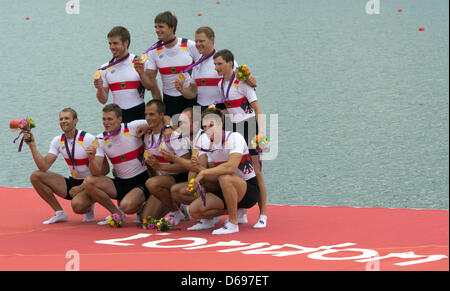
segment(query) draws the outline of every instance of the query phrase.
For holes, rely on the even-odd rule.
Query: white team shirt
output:
[[[233,123],[237,123],[255,116],[255,113],[250,104],[251,103],[258,100],[254,89],[244,82],[240,82],[235,79],[232,84],[229,93],[227,101],[224,101],[227,108],[227,111],[230,116],[230,118]],[[240,104],[240,106],[231,108],[226,104],[228,100],[230,101],[234,100],[238,100],[245,97]],[[221,91],[223,81],[223,91],[226,96],[227,92],[228,86],[231,80],[224,82],[223,78],[218,85],[219,90]]]
[[[140,78],[134,67],[134,61],[135,55],[131,53],[127,59],[105,70],[101,70],[103,82],[103,87],[109,87],[110,90],[113,97],[113,103],[117,104],[122,109],[128,109],[144,103],[144,96],[145,88],[140,83]],[[144,63],[144,68],[148,61],[148,60]],[[102,65],[102,67],[108,65],[108,63]],[[140,90],[136,89],[141,86]]]
[[[216,102],[220,102],[221,98],[220,90],[217,86],[222,77],[218,75],[217,71],[215,69],[214,60],[212,55],[211,57],[201,63],[193,68],[192,72],[192,76],[189,83],[197,85],[197,101],[200,105],[204,106],[208,106]],[[239,66],[235,60],[234,64],[235,68]]]
[[[197,101],[200,105],[204,106],[208,106],[215,103],[215,101],[220,102],[220,91],[217,85],[222,78],[216,72],[213,57],[212,55],[211,57],[201,63],[193,68],[192,73],[192,78],[190,79],[190,83],[197,85]]]
[[[122,122],[120,131],[116,136],[112,136],[106,140],[104,139],[104,133],[97,135],[97,139],[99,140],[99,146],[96,152],[96,156],[100,156],[104,157],[106,154],[114,167],[117,177],[124,179],[132,178],[142,173],[147,170],[143,160],[143,154],[144,148],[141,137],[137,136],[136,131],[137,127],[147,125],[146,120],[136,120],[126,124]]]
[[[181,70],[187,67],[199,59],[201,55],[195,46],[195,42],[188,39],[186,43],[182,43],[182,38],[177,38],[177,44],[170,48],[163,46],[148,53],[148,65],[146,62],[145,70],[149,69],[152,70],[158,70],[161,76],[163,87],[163,93],[170,96],[181,96],[181,93],[175,89],[174,83],[178,76]],[[190,77],[187,72],[185,76]]]
[[[174,131],[170,137],[171,141],[163,142],[164,138],[163,136],[161,139],[164,149],[172,152],[176,155],[181,157],[189,152],[189,145],[184,138],[179,138],[180,136],[179,132]],[[164,159],[163,155],[159,152],[159,148],[160,144],[159,144],[161,133],[153,133],[150,131],[146,133],[144,139],[144,143],[147,150],[154,156],[158,158],[160,164],[170,164],[170,162]],[[178,173],[173,173],[161,170],[157,172],[161,175],[175,175]],[[152,139],[153,141],[153,147],[152,144]]]
[[[81,138],[81,131],[79,130],[76,137],[73,139],[68,139],[67,143],[69,146],[69,151],[72,152],[72,148],[74,140],[76,141],[75,148],[75,153],[74,157],[75,161],[75,170],[77,171],[77,175],[75,179],[83,179],[91,175],[88,165],[88,156],[86,150],[92,143],[96,138],[91,134],[87,133]],[[73,177],[71,172],[73,168],[72,164],[66,150],[64,140],[62,139],[62,135],[53,138],[50,144],[49,153],[57,156],[60,154],[62,155],[69,167],[70,171],[70,176]]]
[[[227,162],[231,154],[236,153],[242,154],[242,158],[237,170],[236,169],[235,175],[240,177],[246,181],[256,176],[254,171],[254,167],[249,152],[247,144],[244,138],[240,133],[227,131],[225,133],[225,142],[219,144],[211,142],[207,134],[203,134],[200,138],[201,149],[207,149],[206,153],[208,158],[208,163],[215,163],[216,166],[221,164]]]

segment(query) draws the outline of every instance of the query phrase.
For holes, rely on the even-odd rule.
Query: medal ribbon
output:
[[[72,151],[70,153],[69,146],[67,141],[67,137],[65,136],[64,140],[65,146],[66,151],[72,164],[73,171],[75,168],[75,149],[76,139],[78,132],[78,130],[76,129],[73,141],[72,147]]]
[[[119,59],[108,63],[109,64],[103,67],[99,68],[99,70],[105,70],[123,61],[128,58],[130,54],[128,53],[127,55]]]
[[[174,37],[174,38],[166,42],[164,42],[160,40],[148,48],[143,54],[147,54],[150,51],[158,48],[162,46],[164,46],[171,43],[176,40],[176,37]]]
[[[96,139],[104,139],[102,140],[107,141],[110,137],[114,135],[118,132],[120,131],[121,127],[120,125],[120,127],[113,131],[114,132],[108,133],[106,135],[105,134],[103,138],[99,137],[96,137]]]
[[[224,85],[225,79],[222,80],[221,89],[222,96],[220,101],[219,102],[217,101],[216,100],[215,105],[219,103],[225,103],[226,100],[228,100],[229,94],[229,92],[234,81],[236,74],[236,73],[234,70],[233,73],[229,81],[228,88],[227,86],[226,96],[224,90]]]
[[[207,56],[203,56],[196,62],[192,64],[188,67],[181,71],[184,73],[185,73],[189,71],[194,67],[203,62],[215,54],[216,50],[214,48],[213,51],[209,54]]]
[[[164,124],[161,129],[159,138],[157,143],[154,147],[154,141],[153,134],[152,132],[151,139],[151,143],[150,147],[147,147],[146,145],[146,149],[152,149],[158,147],[161,143],[163,134],[164,134],[165,129]]]

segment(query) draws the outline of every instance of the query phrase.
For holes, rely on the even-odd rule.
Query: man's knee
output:
[[[42,178],[45,173],[46,172],[44,172],[37,170],[33,172],[30,177],[30,182],[33,184],[42,180]]]
[[[87,176],[89,177],[86,177],[83,184],[84,184],[84,188],[87,190],[93,189],[91,188],[94,187],[96,178],[92,176]]]
[[[120,209],[126,214],[134,214],[136,212],[137,204],[132,201],[126,200],[122,200],[120,204]]]
[[[71,204],[72,206],[73,211],[77,214],[85,214],[87,211],[87,206],[86,204],[76,200],[72,200]]]
[[[153,194],[154,191],[155,193],[157,186],[157,181],[158,180],[154,179],[151,178],[146,181],[145,185],[149,192]]]

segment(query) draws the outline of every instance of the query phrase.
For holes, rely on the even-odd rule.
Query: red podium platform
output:
[[[60,199],[61,203],[69,217],[69,221],[50,225],[43,225],[42,221],[46,220],[55,213],[38,197],[33,189],[0,187],[0,210],[2,214],[0,222],[0,270],[64,270],[68,269],[91,270],[153,270],[194,271],[199,270],[222,271],[337,270],[449,270],[449,210],[426,210],[370,208],[290,206],[268,205],[268,227],[264,229],[253,229],[252,225],[256,222],[258,215],[257,207],[248,210],[248,224],[239,226],[241,231],[236,234],[215,236],[211,235],[211,230],[189,231],[185,229],[194,224],[194,220],[181,222],[177,229],[163,233],[156,230],[144,230],[133,224],[134,216],[128,216],[123,228],[113,229],[108,226],[98,226],[96,222],[82,223],[82,216],[74,214],[70,207],[70,202]],[[100,205],[96,205],[96,221],[103,220],[108,213]],[[226,217],[222,217],[217,227],[221,226]]]

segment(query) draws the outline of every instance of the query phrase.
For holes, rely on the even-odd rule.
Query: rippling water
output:
[[[139,54],[156,41],[153,28],[153,18],[161,11],[170,10],[179,17],[177,35],[193,39],[195,29],[204,25],[212,26],[216,33],[216,49],[228,48],[234,52],[239,63],[249,65],[258,82],[257,94],[265,114],[278,114],[278,154],[276,159],[264,162],[264,174],[269,194],[269,203],[304,205],[448,209],[449,177],[449,117],[448,108],[449,78],[448,0],[421,1],[417,0],[394,1],[380,0],[380,14],[368,15],[365,10],[366,1],[285,0],[281,1],[258,0],[238,1],[184,1],[180,0],[150,1],[80,0],[80,14],[68,15],[65,10],[66,1],[10,1],[0,0],[0,97],[2,102],[0,120],[2,124],[0,186],[31,187],[28,176],[36,168],[27,147],[19,154],[12,141],[15,136],[8,128],[9,120],[29,116],[37,122],[35,133],[39,150],[46,155],[51,138],[59,134],[58,111],[69,105],[79,111],[79,127],[95,134],[101,132],[101,104],[96,100],[91,78],[97,67],[110,59],[106,36],[111,26],[124,25],[132,34],[130,51]],[[60,157],[51,170],[67,175],[67,167]],[[425,31],[419,33],[418,26],[425,26]],[[396,12],[399,7],[404,8],[402,13]]]

